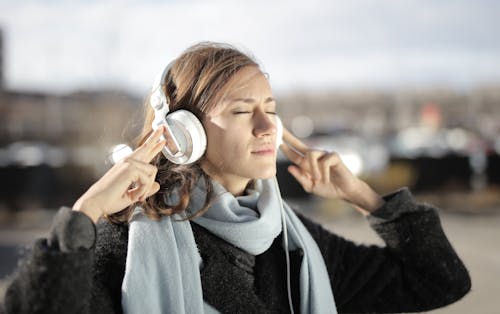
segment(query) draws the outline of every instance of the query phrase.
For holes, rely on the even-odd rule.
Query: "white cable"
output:
[[[287,289],[288,301],[291,314],[294,314],[294,310],[293,305],[291,289],[291,279],[290,260],[288,246],[288,240],[286,220],[285,213],[278,182],[276,177],[274,177],[274,180],[278,195],[280,201],[281,219],[282,220],[283,236],[284,245],[286,261],[287,279]]]

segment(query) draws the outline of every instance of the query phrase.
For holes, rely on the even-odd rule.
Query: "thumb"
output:
[[[160,189],[160,184],[158,182],[154,182],[151,187],[146,196],[147,197],[149,197],[157,193]]]

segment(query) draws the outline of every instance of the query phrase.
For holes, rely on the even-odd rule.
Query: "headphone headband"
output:
[[[171,61],[162,71],[158,73],[156,77],[152,86],[150,99],[150,103],[154,110],[162,110],[163,105],[167,106],[165,114],[169,112],[168,103],[168,99],[163,91],[162,87],[170,71],[174,61]]]

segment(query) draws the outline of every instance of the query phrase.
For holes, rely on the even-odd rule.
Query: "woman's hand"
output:
[[[280,148],[288,159],[294,163],[294,165],[289,166],[288,170],[302,186],[305,191],[329,199],[340,198],[361,208],[357,208],[364,214],[371,212],[383,205],[383,199],[364,182],[350,172],[337,153],[312,149],[290,133],[287,129],[283,128],[283,143]]]
[[[157,168],[150,164],[151,160],[161,151],[167,141],[159,140],[165,128],[161,127],[154,131],[146,141],[128,156],[118,162],[109,170],[82,195],[74,204],[73,209],[84,212],[95,222],[103,215],[110,215],[120,211],[135,202],[144,200],[158,191],[161,187],[155,180]]]

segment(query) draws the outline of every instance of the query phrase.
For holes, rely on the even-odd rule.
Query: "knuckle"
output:
[[[316,155],[316,156],[320,157],[324,156],[326,152],[323,150],[317,150],[315,151]]]
[[[134,167],[130,160],[131,159],[126,158],[119,162],[121,166],[124,170],[129,171]]]
[[[324,155],[320,156],[318,159],[318,163],[319,165],[323,165],[328,162],[328,157]]]
[[[307,152],[308,155],[312,157],[317,156],[318,151],[317,151],[313,149],[309,149]]]
[[[134,161],[133,160],[132,156],[128,156],[124,157],[121,161],[123,163],[130,164]]]
[[[308,153],[306,156],[308,161],[311,162],[315,162],[313,161],[317,160],[317,157],[312,153]]]
[[[313,160],[318,160],[318,161],[322,159],[326,153],[326,152],[321,150],[317,150],[311,149],[306,154],[310,160],[315,161]]]
[[[328,159],[333,162],[336,162],[341,159],[340,158],[339,154],[336,152],[332,152],[328,153]]]
[[[149,164],[147,164],[148,173],[153,176],[156,176],[157,172],[158,172],[158,168],[156,166]]]

